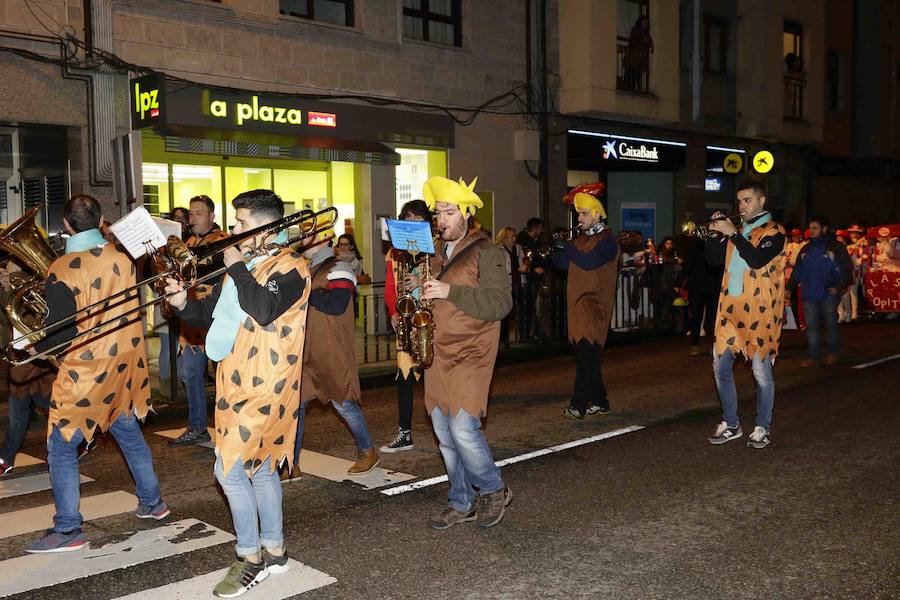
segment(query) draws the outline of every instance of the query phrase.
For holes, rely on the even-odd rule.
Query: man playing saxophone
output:
[[[430,519],[431,528],[445,529],[462,522],[475,521],[480,528],[490,527],[500,522],[512,497],[511,490],[504,482],[481,430],[481,418],[486,414],[489,389],[499,344],[500,322],[512,308],[511,288],[505,252],[491,242],[489,235],[477,230],[468,231],[466,219],[484,204],[470,185],[440,177],[431,177],[425,183],[423,193],[428,206],[436,211],[440,240],[436,245],[435,278],[422,284],[422,301],[433,300],[434,336],[434,360],[425,381],[425,401],[446,467],[450,484],[448,507]]]

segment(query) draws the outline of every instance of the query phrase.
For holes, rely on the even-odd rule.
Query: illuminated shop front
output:
[[[187,206],[190,198],[204,193],[216,203],[216,220],[223,229],[235,225],[230,200],[244,191],[260,188],[272,189],[287,202],[287,213],[305,208],[318,210],[334,205],[339,211],[336,233],[353,232],[373,273],[380,272],[370,257],[381,254],[380,242],[374,233],[376,218],[394,214],[403,202],[420,196],[423,181],[431,175],[447,175],[447,150],[453,143],[453,124],[448,118],[437,115],[283,95],[198,86],[149,76],[131,80],[132,129],[140,130],[140,187],[143,205],[153,214],[166,215],[175,207]]]

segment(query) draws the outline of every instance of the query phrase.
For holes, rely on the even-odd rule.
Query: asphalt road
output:
[[[290,556],[337,579],[335,583],[296,596],[304,600],[356,598],[503,599],[560,598],[900,598],[900,477],[897,430],[900,359],[857,370],[850,366],[900,353],[900,327],[894,321],[844,327],[844,362],[832,368],[800,369],[804,338],[788,332],[776,370],[777,394],[771,447],[751,450],[742,439],[716,448],[705,442],[719,419],[709,356],[689,358],[685,341],[673,339],[609,349],[604,364],[613,413],[574,424],[562,418],[574,371],[570,356],[497,369],[486,433],[497,460],[638,424],[644,429],[504,467],[503,474],[515,497],[505,520],[495,528],[480,532],[469,523],[444,531],[429,530],[425,521],[446,502],[446,483],[393,496],[308,475],[284,487],[285,532]],[[195,518],[231,533],[231,518],[212,474],[212,451],[204,448],[170,449],[154,431],[183,425],[183,410],[166,410],[146,426],[165,498],[174,510],[170,520]],[[218,545],[13,596],[17,597],[103,600],[183,580],[225,567],[232,556],[230,543]],[[444,472],[421,402],[415,407],[415,451],[384,457],[382,466],[427,478]],[[83,486],[84,496],[134,488],[114,443],[106,439],[82,463],[81,472],[97,480]],[[353,439],[332,411],[316,407],[308,415],[304,448],[353,459]],[[377,445],[388,441],[397,427],[393,388],[365,391],[364,408]],[[95,548],[121,539],[131,531],[158,527],[121,514],[86,522],[85,530]],[[749,368],[736,368],[745,434],[753,428],[754,394]],[[49,490],[0,500],[0,515],[53,502]],[[34,533],[0,539],[0,563],[22,555],[21,547]],[[45,459],[39,422],[31,432],[24,451]],[[243,597],[263,598],[267,581]],[[20,475],[47,469],[39,465],[18,470]]]

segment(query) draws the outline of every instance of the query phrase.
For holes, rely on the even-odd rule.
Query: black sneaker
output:
[[[411,436],[411,430],[407,430],[400,428],[396,437],[389,443],[380,448],[380,452],[385,453],[396,453],[413,449],[414,447]]]
[[[182,447],[206,443],[211,441],[211,438],[207,430],[199,432],[188,429],[186,431],[177,438],[169,441],[168,444],[171,447]]]
[[[269,572],[273,574],[279,574],[287,572],[289,570],[288,561],[288,555],[285,548],[283,551],[281,556],[277,556],[270,554],[266,548],[262,548],[262,558],[265,565]]]
[[[594,404],[592,404],[586,411],[584,416],[601,415],[608,415],[610,411],[610,407],[604,407]]]
[[[580,412],[579,410],[574,407],[570,406],[563,411],[563,416],[568,419],[575,420],[582,420],[584,416]]]
[[[80,461],[96,448],[96,439],[92,438],[89,442],[85,443],[79,447],[79,452],[76,460]]]
[[[713,436],[708,438],[708,443],[715,445],[723,444],[742,437],[742,431],[740,425],[735,428],[729,428],[726,422],[722,421],[717,427]]]

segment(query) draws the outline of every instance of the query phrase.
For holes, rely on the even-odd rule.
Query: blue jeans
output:
[[[817,362],[821,360],[821,337],[823,326],[825,331],[827,352],[836,356],[839,352],[838,314],[837,309],[840,300],[838,296],[827,295],[822,301],[802,301],[807,328],[808,350],[809,357]]]
[[[723,419],[731,429],[739,425],[739,420],[737,412],[737,394],[733,374],[734,355],[727,350],[721,356],[717,356],[714,351],[713,370],[719,397],[723,411]],[[757,408],[756,425],[770,431],[773,410],[775,390],[772,361],[769,357],[761,358],[756,353],[752,360],[752,371],[756,382],[757,394]]]
[[[68,532],[81,527],[83,519],[79,511],[80,493],[80,479],[77,460],[78,446],[85,438],[80,430],[76,431],[71,440],[66,442],[58,428],[54,427],[47,443],[48,451],[48,460],[56,509],[54,520],[54,529],[59,532]],[[110,430],[125,457],[128,466],[136,485],[136,491],[140,504],[148,506],[155,505],[160,499],[159,483],[154,471],[151,454],[142,433],[138,420],[132,415],[122,415],[110,426]]]
[[[240,461],[236,461],[227,475],[223,471],[222,457],[217,456],[215,467],[215,475],[227,498],[232,517],[237,539],[236,552],[238,556],[245,557],[261,552],[260,544],[270,550],[283,547],[282,487],[278,471],[270,472],[271,457],[262,464],[252,477],[248,477]]]
[[[178,360],[178,367],[181,373],[181,378],[185,385],[188,405],[188,428],[193,431],[200,432],[206,431],[208,425],[207,418],[206,375],[208,359],[203,348],[198,346],[186,346],[182,351]]]
[[[359,451],[367,451],[373,447],[371,435],[368,429],[365,417],[360,406],[357,402],[347,400],[340,404],[332,399],[331,403],[340,416],[344,419],[356,442]],[[306,403],[300,407],[294,453],[294,464],[298,462],[302,444],[306,406]]]
[[[20,397],[12,396],[8,397],[8,418],[9,424],[4,441],[0,448],[0,455],[9,465],[14,465],[15,457],[26,435],[33,412],[33,404],[48,410],[50,400],[49,396],[37,393]]]
[[[434,408],[430,415],[434,431],[439,441],[439,446],[447,471],[450,484],[450,490],[448,498],[450,507],[459,511],[466,512],[472,508],[476,494],[474,488],[478,488],[481,494],[484,495],[504,489],[504,484],[499,469],[494,463],[491,452],[481,430],[481,420],[460,409],[455,417],[444,415],[440,408]]]

